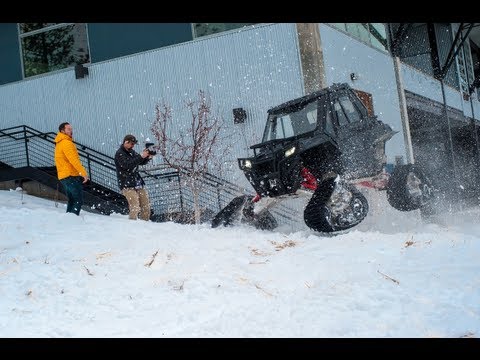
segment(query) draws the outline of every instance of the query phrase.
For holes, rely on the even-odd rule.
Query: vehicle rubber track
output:
[[[331,178],[322,182],[318,187],[304,210],[304,220],[307,226],[315,231],[328,233],[345,230],[357,225],[365,218],[368,212],[368,203],[363,194],[352,185],[344,183],[340,185],[335,178]],[[336,197],[336,202],[332,201],[332,196]],[[336,196],[338,192],[340,196]]]

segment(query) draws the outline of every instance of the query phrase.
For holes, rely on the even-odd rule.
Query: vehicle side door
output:
[[[355,94],[350,91],[345,90],[333,93],[330,97],[330,109],[337,138],[337,143],[341,154],[340,158],[345,174],[346,178],[360,178],[375,175],[383,165],[378,163],[377,148],[376,146],[378,142],[385,134],[385,130],[382,123],[376,120],[375,117],[369,117],[367,110]]]

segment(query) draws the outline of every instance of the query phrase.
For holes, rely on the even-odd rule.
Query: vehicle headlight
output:
[[[292,155],[292,153],[293,155],[296,149],[294,145],[293,147],[285,151],[285,157],[288,157]]]
[[[250,160],[243,160],[242,167],[244,168],[248,168],[248,169],[252,168],[252,164]]]

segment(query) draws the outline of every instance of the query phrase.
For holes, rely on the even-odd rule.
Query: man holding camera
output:
[[[126,135],[123,140],[123,143],[117,151],[115,155],[115,161],[118,183],[121,193],[126,197],[129,207],[129,219],[136,220],[139,218],[146,221],[150,220],[151,208],[148,193],[144,187],[145,183],[139,173],[138,169],[139,165],[145,165],[149,160],[153,158],[154,153],[145,148],[140,154],[133,150],[138,141],[133,135]]]

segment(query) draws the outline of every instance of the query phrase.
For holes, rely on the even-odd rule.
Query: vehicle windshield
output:
[[[317,101],[315,100],[298,109],[297,110],[273,115],[269,115],[263,138],[263,142],[274,140],[283,139],[306,133],[315,130],[317,123]]]

